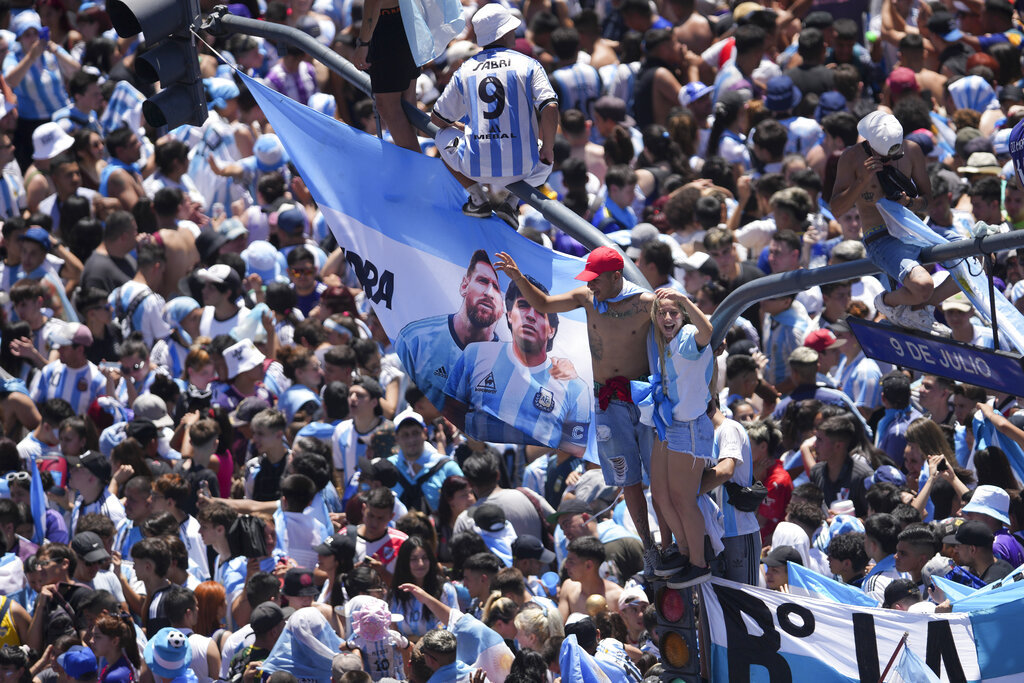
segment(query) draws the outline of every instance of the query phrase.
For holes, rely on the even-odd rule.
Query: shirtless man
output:
[[[559,596],[559,610],[563,623],[571,613],[577,612],[587,614],[587,601],[590,596],[597,595],[604,597],[609,610],[618,612],[618,599],[622,589],[619,585],[600,576],[599,569],[605,559],[605,551],[601,542],[595,537],[582,537],[572,541],[568,547],[564,568],[568,578],[564,581]]]
[[[643,470],[648,468],[653,443],[652,430],[639,422],[639,409],[632,402],[628,380],[649,376],[649,367],[646,342],[650,324],[650,309],[654,299],[654,294],[622,279],[623,260],[621,254],[609,247],[600,247],[589,253],[585,270],[577,278],[588,285],[560,294],[544,294],[525,278],[512,258],[505,252],[498,253],[494,266],[517,284],[524,297],[535,310],[543,314],[562,313],[583,308],[586,314],[597,401],[595,416],[599,460],[607,486],[623,487],[626,503],[637,533],[644,545],[645,570],[652,571],[658,555],[649,527],[643,484]],[[667,543],[667,536],[663,535],[663,545]]]
[[[929,272],[918,262],[920,248],[903,242],[890,234],[875,203],[887,198],[879,177],[895,169],[913,181],[919,194],[912,198],[902,189],[892,189],[887,197],[919,213],[927,213],[931,187],[925,164],[925,158],[919,146],[911,141],[904,141],[902,126],[893,115],[876,111],[864,117],[858,124],[858,133],[867,141],[847,148],[840,157],[831,207],[835,215],[843,215],[855,205],[860,214],[863,228],[863,240],[869,259],[903,286],[894,291],[879,293],[874,302],[875,308],[896,325],[949,336],[949,328],[936,322],[933,315],[934,307],[957,291],[958,286],[953,278],[948,278],[936,288]],[[938,233],[950,242],[960,238],[952,229],[939,229]]]
[[[910,69],[915,72],[915,77],[921,90],[931,93],[935,101],[943,101],[945,96],[945,87],[948,81],[946,76],[925,67],[925,51],[923,39],[919,33],[908,33],[899,41],[899,64]]]

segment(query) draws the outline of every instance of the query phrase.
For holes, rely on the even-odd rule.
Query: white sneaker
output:
[[[885,292],[881,292],[875,297],[873,302],[876,312],[881,314],[893,324],[899,324],[896,319],[897,315],[897,307],[891,306],[885,303],[883,299]]]
[[[935,325],[939,325],[934,317],[934,307],[928,306],[916,310],[908,307],[898,315],[899,320],[898,324],[908,328],[918,330],[927,333],[932,333]]]

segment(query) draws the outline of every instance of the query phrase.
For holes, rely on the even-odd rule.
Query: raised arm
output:
[[[426,606],[437,619],[444,625],[448,624],[452,609],[441,601],[426,592],[423,588],[412,583],[406,583],[400,585],[397,589],[411,594],[419,601]]]
[[[516,283],[525,298],[535,310],[541,313],[564,313],[583,306],[589,295],[588,290],[584,287],[557,295],[545,294],[537,288],[522,274],[517,265],[510,255],[505,252],[498,252],[494,264],[495,269],[501,271],[511,280]]]

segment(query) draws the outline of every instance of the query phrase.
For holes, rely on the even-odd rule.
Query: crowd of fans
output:
[[[204,126],[154,131],[140,114],[154,87],[134,74],[143,38],[118,38],[101,0],[0,0],[0,215],[2,219],[0,391],[0,672],[20,683],[56,681],[307,681],[309,662],[326,661],[332,682],[482,680],[457,658],[455,631],[477,621],[501,636],[514,657],[504,681],[555,681],[563,638],[637,679],[660,674],[652,571],[684,566],[666,542],[654,567],[618,488],[579,456],[543,448],[476,442],[459,433],[410,381],[309,190],[234,68],[331,117],[414,150],[437,156],[435,143],[404,128],[394,90],[370,99],[296,49],[244,35],[205,36],[230,65],[199,48],[210,114]],[[541,189],[618,242],[655,289],[697,326],[694,345],[707,349],[710,316],[732,290],[765,275],[864,259],[859,211],[833,215],[829,207],[839,156],[858,142],[857,121],[875,110],[894,114],[904,130],[904,146],[924,153],[931,187],[923,217],[934,228],[1024,224],[1024,192],[1010,163],[1009,132],[1024,114],[1020,23],[1009,0],[726,4],[697,0],[514,3],[515,50],[539,60],[558,98],[557,133],[549,150],[554,167]],[[875,301],[892,283],[868,276],[760,301],[738,319],[713,357],[707,416],[714,428],[713,450],[695,453],[697,506],[658,476],[650,521],[708,535],[687,549],[721,577],[787,592],[790,562],[863,590],[887,608],[930,611],[950,608],[933,575],[980,587],[1024,564],[1024,504],[1019,477],[1001,448],[975,438],[983,425],[1024,448],[1024,416],[1014,396],[885,365],[865,357],[848,320],[880,318]],[[388,74],[380,41],[367,47],[363,3],[338,0],[245,1],[228,7],[234,13],[298,27],[381,78],[391,75],[427,113],[460,66],[479,52],[471,21],[442,57],[411,73]],[[500,216],[543,246],[582,257],[588,250],[533,210],[512,203]],[[984,349],[996,344],[960,294],[940,305],[953,340]],[[1024,270],[1014,251],[993,256],[994,284],[1021,308]],[[662,353],[680,328],[658,326]]]

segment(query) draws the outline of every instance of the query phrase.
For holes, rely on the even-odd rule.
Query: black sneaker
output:
[[[498,204],[493,207],[494,214],[501,219],[514,229],[518,231],[519,225],[519,214],[517,210],[506,201]]]
[[[680,553],[677,546],[673,544],[663,551],[660,563],[656,564],[654,574],[663,578],[673,576],[688,567],[689,563],[688,559]]]
[[[656,567],[660,565],[662,556],[661,550],[659,544],[654,544],[644,550],[643,556],[644,564],[643,577],[648,582],[654,581],[657,576],[655,572]]]
[[[678,573],[669,579],[666,584],[669,588],[678,589],[686,588],[706,582],[711,578],[711,572],[710,567],[698,567],[691,565],[684,570]]]
[[[478,204],[474,198],[471,195],[467,202],[463,205],[462,210],[463,213],[468,216],[480,218],[487,218],[491,216],[492,210],[490,203],[486,201],[482,204]]]

